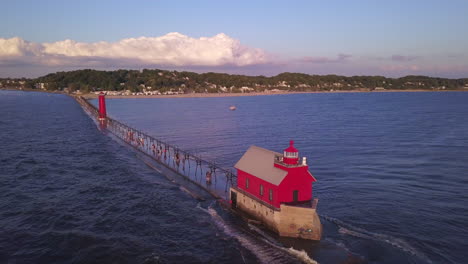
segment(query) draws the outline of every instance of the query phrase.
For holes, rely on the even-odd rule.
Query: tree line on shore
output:
[[[389,78],[381,76],[354,76],[350,77],[335,75],[311,75],[300,73],[282,73],[272,77],[237,75],[221,73],[202,73],[170,71],[156,69],[103,71],[86,69],[73,71],[52,73],[38,78],[28,79],[24,78],[18,79],[0,79],[0,87],[38,89],[73,92],[79,90],[84,93],[102,90],[111,91],[124,91],[128,90],[134,93],[155,90],[162,92],[171,91],[177,91],[187,93],[197,92],[195,93],[244,92],[263,92],[267,90],[299,91],[360,90],[381,90],[385,89],[400,90],[416,89],[421,90],[455,90],[468,88],[468,78],[460,79],[454,79],[420,76],[407,76],[399,78]]]

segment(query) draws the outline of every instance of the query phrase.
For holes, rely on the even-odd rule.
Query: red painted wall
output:
[[[256,177],[250,174],[240,170],[239,169],[237,174],[238,182],[238,188],[248,192],[259,199],[276,207],[279,208],[281,203],[293,201],[293,191],[298,189],[298,201],[306,201],[312,199],[312,184],[314,179],[308,174],[308,166],[303,167],[293,168],[287,168],[288,174],[282,182],[277,186]],[[269,189],[273,189],[273,201],[269,200]],[[260,187],[261,183],[264,187],[264,193],[262,197],[260,194]],[[246,188],[246,178],[249,178],[249,189]],[[283,168],[279,166],[275,165],[276,167]]]
[[[278,186],[276,186],[241,170],[238,170],[237,176],[238,182],[238,188],[239,188],[253,195],[259,199],[278,208],[280,207],[280,203],[278,199],[279,194],[278,193]],[[271,202],[269,199],[269,191],[271,188],[273,191],[273,199]],[[261,183],[264,187],[263,196],[260,195],[260,187]],[[249,180],[249,188],[247,189],[245,185],[247,177]]]
[[[293,191],[296,190],[298,191],[298,201],[304,201],[311,200],[313,196],[312,194],[313,190],[312,187],[313,179],[308,172],[308,168],[306,165],[305,167],[289,168],[288,170],[288,174],[283,181],[279,184],[279,198],[278,196],[280,202],[293,202]]]

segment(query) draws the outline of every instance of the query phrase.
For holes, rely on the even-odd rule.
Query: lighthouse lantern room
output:
[[[299,157],[298,150],[293,146],[294,142],[292,139],[290,142],[290,146],[284,150],[283,158],[283,162],[286,164],[291,165],[297,164],[298,162]]]

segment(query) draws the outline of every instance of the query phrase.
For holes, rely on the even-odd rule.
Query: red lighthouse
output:
[[[305,156],[300,163],[298,150],[294,147],[294,143],[291,139],[289,147],[284,150],[282,154],[252,145],[234,166],[237,170],[237,187],[231,187],[231,198],[232,206],[241,210],[261,221],[282,236],[299,237],[316,240],[320,240],[322,227],[316,211],[318,200],[312,196],[312,184],[317,181],[309,171]]]
[[[99,101],[99,120],[102,121],[106,120],[107,116],[106,110],[105,95],[102,91],[99,95],[98,99]]]
[[[299,163],[299,154],[297,149],[293,145],[294,143],[291,139],[289,147],[284,150],[283,155],[272,151],[260,148],[252,145],[234,167],[238,170],[238,188],[247,192],[261,200],[274,206],[279,209],[281,203],[310,203],[312,199],[312,183],[317,181],[308,170],[308,167],[304,158],[302,163]]]

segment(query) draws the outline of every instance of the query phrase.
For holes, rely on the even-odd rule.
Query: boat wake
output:
[[[291,247],[292,248],[287,248],[288,253],[296,257],[305,263],[310,264],[318,264],[318,262],[310,258],[307,253],[303,250],[297,250]],[[284,249],[285,248],[281,249],[284,250]]]
[[[292,248],[285,248],[283,247],[262,231],[252,225],[248,225],[252,229],[256,228],[254,231],[261,235],[261,241],[257,238],[245,233],[234,225],[227,222],[219,215],[215,209],[209,206],[208,209],[202,208],[198,203],[197,208],[209,214],[212,218],[216,226],[220,229],[227,235],[235,239],[245,248],[252,252],[258,259],[260,263],[270,264],[271,263],[289,263],[294,262],[294,259],[299,260],[305,263],[316,264],[318,263],[309,257],[306,252],[296,250]],[[261,243],[262,241],[266,243]]]
[[[339,229],[338,230],[339,233],[342,234],[356,237],[375,241],[379,242],[383,242],[389,244],[394,247],[417,257],[423,260],[428,263],[432,263],[432,261],[426,256],[424,254],[413,247],[407,242],[402,239],[393,237],[389,235],[382,234],[369,231],[362,228],[356,227],[352,225],[335,218],[323,215],[321,215],[324,219],[337,225]]]
[[[282,246],[273,238],[264,232],[259,228],[251,224],[249,224],[249,228],[262,236],[262,240],[265,242],[278,249],[284,251],[293,256],[294,256],[303,262],[309,264],[318,264],[318,262],[310,258],[308,254],[303,250],[297,250],[292,247],[288,248],[286,248]]]

